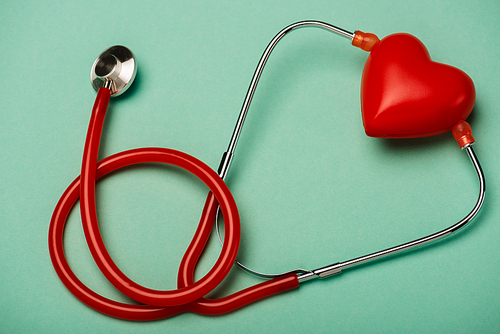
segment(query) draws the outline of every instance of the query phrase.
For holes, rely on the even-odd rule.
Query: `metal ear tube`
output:
[[[464,121],[459,121],[453,129],[453,134],[462,149],[466,150],[477,173],[479,180],[479,198],[474,208],[464,219],[444,230],[419,239],[364,256],[340,263],[333,264],[316,270],[294,269],[286,272],[275,274],[264,273],[250,268],[239,261],[235,262],[244,270],[260,278],[271,278],[290,273],[297,273],[300,283],[315,278],[325,278],[339,273],[348,268],[400,252],[408,250],[439,239],[463,227],[474,218],[483,204],[485,192],[485,182],[482,170],[472,147],[474,143],[469,125]],[[323,22],[313,21],[302,21],[291,25],[285,28],[274,37],[265,50],[258,64],[251,82],[236,124],[227,150],[223,155],[219,169],[219,174],[222,179],[226,178],[242,128],[248,112],[252,98],[265,65],[271,53],[280,40],[290,32],[299,28],[312,27],[320,28],[339,35],[350,40],[352,45],[369,52],[381,42],[374,34],[358,31],[351,33],[335,26]],[[219,224],[215,223],[220,242],[223,243],[219,231]],[[219,221],[219,211],[215,220]]]

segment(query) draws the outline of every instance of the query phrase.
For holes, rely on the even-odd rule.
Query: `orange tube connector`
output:
[[[361,31],[357,30],[359,31],[356,31],[354,36],[352,40],[352,45],[356,47],[358,47],[365,51],[370,52],[380,41],[378,37],[374,34],[370,33],[365,33]]]
[[[462,150],[465,146],[475,143],[475,141],[472,135],[472,131],[470,125],[466,122],[462,120],[461,120],[453,127],[452,132],[453,135]]]

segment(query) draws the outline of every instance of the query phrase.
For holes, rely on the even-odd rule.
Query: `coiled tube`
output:
[[[143,148],[120,152],[97,163],[97,157],[102,128],[110,96],[109,88],[100,88],[94,106],[87,136],[81,176],[75,179],[65,191],[55,208],[49,228],[49,250],[52,262],[58,275],[67,288],[79,299],[87,305],[100,312],[114,317],[131,320],[153,320],[167,317],[188,311],[197,313],[214,315],[228,312],[267,296],[298,287],[298,278],[294,274],[267,281],[220,299],[208,299],[202,297],[218,286],[230,270],[236,256],[240,240],[240,232],[239,217],[234,199],[222,179],[209,167],[195,158],[179,151],[162,148]],[[170,164],[183,168],[200,178],[210,189],[196,234],[184,256],[178,276],[178,289],[169,291],[154,290],[143,287],[126,277],[114,263],[106,250],[100,234],[95,207],[95,184],[96,180],[116,170],[131,165],[152,162]],[[79,197],[81,212],[86,239],[92,254],[99,268],[115,287],[129,297],[146,305],[134,305],[117,302],[104,297],[96,293],[83,284],[72,271],[64,255],[63,236],[67,217]],[[218,261],[205,277],[194,283],[194,269],[208,239],[219,202],[227,222],[226,231],[226,241]]]

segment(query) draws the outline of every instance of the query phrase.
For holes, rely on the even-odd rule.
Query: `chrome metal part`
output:
[[[350,268],[372,261],[421,246],[445,237],[462,228],[466,225],[476,216],[484,202],[485,192],[485,181],[483,172],[479,162],[471,144],[464,148],[467,152],[478,176],[479,184],[479,192],[478,199],[474,207],[467,216],[453,225],[445,229],[431,235],[390,248],[344,262],[334,264],[308,272],[308,273],[297,276],[300,282],[306,281],[315,278],[325,278],[341,272],[346,269]]]
[[[93,65],[91,71],[91,81],[93,88],[97,91],[102,87],[106,87],[110,89],[112,93],[112,96],[118,96],[124,93],[130,86],[135,78],[137,71],[137,67],[134,56],[130,50],[123,46],[114,46],[107,49],[97,57]]]
[[[263,278],[266,279],[270,279],[288,274],[293,273],[297,274],[298,275],[303,275],[309,273],[309,271],[300,268],[292,270],[285,272],[272,274],[264,273],[254,270],[246,266],[237,260],[234,262],[242,269],[248,273],[257,277]],[[223,244],[223,242],[219,229],[219,219],[220,209],[218,208],[216,213],[216,217],[215,222],[217,233],[220,243]]]
[[[468,147],[472,147],[475,143],[476,142],[473,142],[469,143],[465,145],[460,149],[464,150],[468,148]]]
[[[114,81],[108,78],[105,78],[105,81],[103,87],[104,87],[112,91],[114,91],[112,90],[117,88],[115,88],[115,84]]]
[[[299,28],[310,27],[316,27],[324,29],[341,36],[347,38],[352,41],[354,37],[354,33],[345,30],[330,24],[319,21],[301,21],[292,24],[281,30],[270,42],[263,53],[255,71],[246,95],[236,124],[227,150],[224,154],[220,163],[218,173],[220,177],[224,180],[228,172],[239,137],[255,91],[259,80],[265,65],[271,53],[279,41],[290,32]],[[256,276],[264,278],[271,278],[294,272],[300,275],[308,273],[308,271],[301,269],[296,269],[285,273],[275,274],[266,274],[251,269],[239,262],[235,262],[244,270]],[[219,230],[219,211],[218,209],[215,224],[219,239],[223,244]]]
[[[236,145],[238,140],[255,91],[259,80],[265,65],[271,53],[279,41],[290,32],[299,28],[312,27],[318,27],[352,40],[355,34],[330,24],[319,21],[300,21],[290,25],[281,30],[270,42],[263,53],[255,71],[245,98],[226,153],[223,157],[221,164],[227,166],[220,175],[223,180],[226,177]]]
[[[231,162],[232,158],[233,155],[226,152],[225,152],[222,157],[218,170],[219,177],[221,175],[226,175],[227,173],[227,171]]]
[[[238,261],[236,261],[236,264],[242,269],[248,273],[257,277],[263,278],[266,279],[270,279],[289,274],[294,273],[298,275],[303,275],[309,273],[309,271],[302,269],[297,269],[281,273],[272,274],[262,273],[249,268]]]

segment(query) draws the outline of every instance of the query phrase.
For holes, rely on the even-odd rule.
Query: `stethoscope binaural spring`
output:
[[[245,269],[259,276],[272,279],[220,299],[209,299],[204,297],[222,282],[236,260],[240,239],[240,222],[236,204],[224,181],[230,166],[238,139],[260,76],[267,60],[277,43],[289,32],[298,28],[312,26],[322,28],[347,38],[355,45],[366,51],[372,51],[371,66],[376,72],[376,52],[381,55],[383,48],[390,48],[389,38],[380,42],[376,36],[358,31],[352,33],[326,23],[315,21],[304,21],[292,24],[281,31],[275,36],[263,54],[253,77],[228,148],[224,154],[217,174],[200,160],[181,152],[163,148],[143,148],[121,152],[99,161],[97,159],[103,124],[110,98],[121,94],[129,87],[135,76],[137,67],[132,53],[125,47],[115,46],[102,53],[93,65],[91,76],[92,84],[98,92],[93,109],[85,144],[81,173],[66,190],[57,204],[52,217],[49,232],[49,250],[55,270],[66,287],[82,302],[98,311],[111,316],[131,320],[151,320],[163,318],[187,311],[203,314],[219,314],[228,312],[264,297],[298,287],[300,283],[315,278],[325,278],[357,265],[419,246],[439,239],[463,227],[475,217],[484,202],[485,186],[484,176],[472,146],[474,142],[468,124],[463,121],[471,111],[470,100],[458,109],[450,120],[441,117],[436,120],[438,127],[418,127],[418,120],[406,123],[405,119],[398,121],[400,125],[408,127],[404,135],[390,127],[379,126],[377,119],[371,120],[368,113],[364,114],[365,127],[369,135],[384,133],[386,137],[425,136],[449,131],[453,127],[453,134],[459,144],[468,154],[479,178],[479,197],[472,211],[462,220],[446,229],[422,238],[351,260],[326,266],[315,270],[298,269],[282,274],[263,274],[241,265]],[[165,291],[149,289],[130,280],[115,264],[106,249],[100,233],[95,202],[95,184],[98,179],[116,170],[130,165],[149,162],[171,164],[185,169],[202,180],[210,189],[196,233],[181,262],[178,274],[178,289]],[[135,305],[116,302],[97,294],[82,283],[71,270],[64,255],[63,236],[67,217],[79,197],[82,221],[87,242],[98,267],[110,282],[125,295],[142,304]],[[221,253],[214,267],[200,280],[194,282],[194,270],[209,237],[220,206],[224,220],[224,240]],[[404,36],[397,36],[398,42],[419,46],[415,41]],[[468,81],[464,78],[465,91],[473,94]],[[390,86],[392,78],[388,78],[386,83]],[[370,108],[370,101],[363,107]],[[461,76],[457,71],[451,74]],[[372,127],[369,134],[368,126]]]

